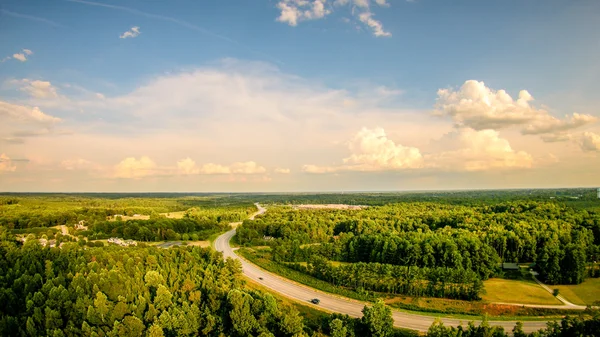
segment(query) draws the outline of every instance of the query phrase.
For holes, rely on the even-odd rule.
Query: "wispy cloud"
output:
[[[186,21],[171,17],[162,15],[154,14],[138,10],[133,8],[90,1],[82,0],[65,0],[65,1],[100,7],[108,8],[122,11],[152,19],[164,21],[173,23],[209,36],[226,41],[241,47],[251,52],[262,56],[281,64],[282,62],[264,53],[256,51],[233,39],[223,35],[215,33],[203,27],[190,23]]]
[[[129,30],[120,35],[120,38],[123,39],[130,38],[134,38],[140,35],[141,34],[140,29],[138,26],[134,26]]]
[[[20,18],[29,20],[43,23],[56,27],[65,27],[60,24],[50,20],[43,18],[25,14],[18,13],[10,11],[4,9],[0,9],[0,14],[5,15],[11,16],[16,18]]]

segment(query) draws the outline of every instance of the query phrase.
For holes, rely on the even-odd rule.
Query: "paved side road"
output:
[[[223,253],[224,258],[238,259],[241,263],[244,275],[256,282],[286,297],[311,305],[310,300],[314,298],[320,298],[319,308],[348,315],[354,317],[361,317],[363,308],[366,303],[325,293],[306,286],[303,286],[264,270],[255,265],[250,263],[236,255],[229,243],[230,239],[235,235],[237,230],[233,229],[219,236],[214,243],[215,249]],[[435,321],[437,317],[406,313],[393,310],[392,314],[394,319],[394,326],[421,331],[427,331],[431,324]],[[546,327],[546,321],[525,321],[522,328],[526,332],[532,332]],[[465,325],[470,321],[450,318],[440,318],[444,325],[451,326]],[[502,326],[505,330],[510,332],[515,325],[516,321],[489,321],[490,325]],[[264,208],[257,204],[259,210],[254,216],[265,212]],[[475,320],[475,324],[480,324],[480,321]]]

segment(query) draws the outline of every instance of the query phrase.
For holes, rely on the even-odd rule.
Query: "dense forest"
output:
[[[412,201],[365,207],[359,210],[337,209],[299,209],[292,206],[270,206],[268,212],[255,221],[247,221],[237,230],[237,242],[246,246],[270,245],[273,260],[334,284],[353,288],[410,295],[464,299],[478,299],[482,281],[501,273],[501,262],[508,262],[532,264],[542,280],[549,284],[578,284],[588,277],[600,277],[600,208],[573,206],[555,200],[537,201],[526,200],[484,203],[477,199],[470,205],[461,199],[460,204]],[[350,264],[333,264],[328,261]]]
[[[335,202],[334,198],[369,201],[371,207],[360,210],[296,210],[289,206],[269,206],[269,212],[253,221],[245,221],[239,230],[239,242],[245,245],[269,245],[275,261],[340,286],[369,288],[380,291],[465,299],[477,299],[482,280],[498,272],[500,261],[537,262],[537,268],[545,278],[557,277],[559,282],[575,282],[597,275],[599,210],[585,206],[537,200],[503,201],[496,193],[486,192],[470,205],[471,193],[461,192],[443,202],[432,202],[428,194],[310,195],[38,195],[0,195],[0,336],[367,336],[417,336],[414,332],[394,329],[390,308],[379,301],[364,307],[362,319],[335,314],[301,314],[296,307],[266,292],[249,287],[242,275],[240,264],[208,248],[186,246],[163,249],[143,245],[131,247],[85,245],[85,240],[115,236],[143,241],[194,239],[226,230],[230,222],[241,221],[254,211],[252,201],[286,204],[292,200],[318,200],[322,203]],[[543,331],[525,335],[518,326],[510,333],[520,337],[599,336],[600,318],[594,312],[552,323]],[[508,332],[486,324],[452,328],[435,323],[426,336],[508,336]],[[18,240],[19,235],[54,237],[65,244],[56,247],[44,246],[37,240]],[[72,234],[74,223],[84,220],[88,228],[71,236],[63,236],[56,226],[67,225]],[[179,218],[166,217],[168,212],[182,212]],[[147,215],[148,219],[130,219],[135,214]],[[579,271],[566,280],[567,270]]]
[[[143,248],[125,249],[118,247],[81,249],[76,245],[65,245],[62,249],[41,247],[35,240],[21,245],[3,229],[0,233],[0,335],[7,336],[216,336],[413,336],[413,333],[394,329],[390,309],[381,302],[364,308],[362,320],[340,315],[323,315],[320,320],[310,322],[302,318],[294,308],[283,304],[270,294],[245,288],[239,264],[232,260],[224,261],[221,255],[209,249],[190,247],[170,249]],[[548,329],[529,336],[598,336],[600,317],[585,320],[577,317],[550,324]],[[502,329],[485,325],[479,327],[472,325],[462,328],[448,328],[436,323],[430,329],[426,336],[508,336]],[[527,336],[516,327],[517,336]]]

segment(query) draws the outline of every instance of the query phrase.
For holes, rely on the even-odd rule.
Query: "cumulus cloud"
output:
[[[305,165],[302,170],[309,173],[329,173],[339,171],[378,171],[408,169],[423,167],[423,157],[418,148],[405,146],[398,144],[387,138],[385,131],[381,128],[372,129],[364,128],[358,132],[348,144],[351,155],[343,160],[344,165],[323,167],[312,165]]]
[[[597,134],[592,132],[585,132],[581,137],[580,142],[581,149],[588,152],[596,151],[600,151],[600,135]]]
[[[13,53],[13,58],[18,60],[22,62],[23,62],[27,61],[27,59],[24,53],[15,53],[14,55]]]
[[[359,21],[371,30],[376,37],[388,37],[392,34],[384,30],[382,23],[373,18],[374,16],[370,8],[370,0],[337,0],[333,2],[333,6],[326,6],[326,0],[280,0],[276,6],[280,11],[277,21],[289,24],[291,26],[296,26],[299,22],[303,21],[321,19],[332,13],[335,8],[346,7],[351,6],[351,13],[357,15]],[[376,4],[382,7],[389,7],[389,3],[384,0],[375,0]]]
[[[181,160],[177,162],[177,169],[180,174],[188,175],[189,174],[197,174],[199,171],[197,167],[196,168],[196,163],[191,158],[187,157],[187,158]]]
[[[153,175],[156,174],[157,165],[147,156],[143,156],[138,159],[134,157],[130,157],[126,158],[119,163],[114,167],[114,177],[121,178],[131,178],[135,179]]]
[[[530,104],[534,99],[528,91],[522,89],[519,93],[518,99],[514,100],[504,89],[496,91],[486,87],[485,83],[473,80],[467,80],[459,90],[445,89],[438,90],[438,95],[435,114],[451,117],[457,125],[469,127],[478,130],[507,128],[513,126],[524,126],[522,134],[536,134],[559,133],[574,129],[595,121],[596,117],[575,113],[564,120],[557,119],[542,109],[538,109]]]
[[[16,170],[16,166],[9,156],[4,153],[3,153],[1,154],[0,155],[0,174],[4,172],[12,172]]]
[[[531,168],[534,163],[533,157],[529,154],[523,151],[515,151],[507,140],[500,137],[498,132],[494,130],[476,130],[469,128],[461,128],[442,137],[441,142],[456,148],[451,150],[436,153],[426,156],[427,165],[428,167],[452,171],[482,171],[500,169]]]
[[[292,171],[290,169],[286,168],[277,168],[273,171],[278,174],[288,174]]]
[[[441,142],[451,149],[423,155],[419,149],[398,144],[387,138],[385,131],[380,128],[372,129],[362,128],[349,143],[349,148],[352,154],[343,160],[344,164],[335,166],[303,165],[303,171],[309,173],[330,173],[346,171],[387,171],[407,169],[428,169],[448,171],[478,171],[498,169],[531,168],[534,161],[531,155],[525,152],[513,150],[508,141],[500,137],[497,131],[491,130],[483,130],[479,131],[469,128],[461,128],[443,136]]]
[[[138,26],[135,26],[130,29],[130,30],[125,32],[119,36],[121,39],[130,38],[134,38],[140,35],[141,34],[140,29]]]
[[[286,23],[292,26],[296,26],[301,21],[318,19],[322,18],[331,13],[331,11],[325,8],[325,4],[326,0],[315,0],[311,1],[305,0],[281,0],[276,6],[281,11],[277,21]]]
[[[355,135],[349,144],[349,148],[352,153],[350,157],[344,159],[344,163],[352,165],[353,168],[362,171],[375,171],[385,169],[419,168],[422,163],[422,156],[418,148],[404,146],[400,144],[395,144],[393,140],[388,139],[385,131],[381,128],[370,129],[364,128]]]

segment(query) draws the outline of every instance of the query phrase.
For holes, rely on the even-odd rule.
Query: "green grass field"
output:
[[[516,280],[493,278],[488,280],[484,281],[484,286],[487,294],[481,296],[483,300],[491,302],[516,303],[530,304],[559,305],[562,303],[532,280]]]
[[[184,217],[185,211],[178,211],[180,212],[176,212],[160,213],[160,214],[168,218],[176,219],[180,219]]]
[[[592,305],[596,302],[600,301],[600,278],[588,278],[582,283],[578,285],[564,285],[548,286],[552,289],[559,289],[560,294],[566,299],[571,302],[575,304],[582,305]]]

